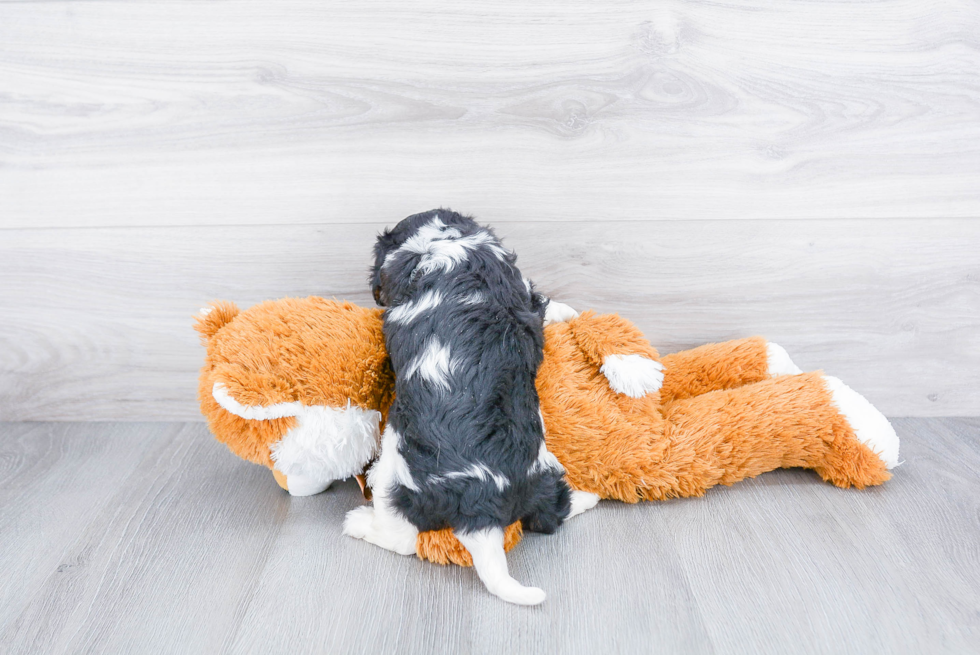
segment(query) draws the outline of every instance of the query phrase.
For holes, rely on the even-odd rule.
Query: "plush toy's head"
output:
[[[383,342],[381,311],[315,297],[266,302],[240,313],[232,303],[215,303],[198,318],[196,326],[208,351],[199,384],[199,400],[212,432],[238,456],[278,471],[277,479],[295,495],[306,495],[324,490],[332,481],[360,474],[377,452],[381,425],[393,398],[394,381]]]

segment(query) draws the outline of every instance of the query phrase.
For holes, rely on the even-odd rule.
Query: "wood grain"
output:
[[[980,217],[980,5],[965,1],[875,0],[854,3],[805,0],[777,6],[767,0],[564,2],[343,2],[236,0],[218,3],[178,2],[1,3],[0,12],[0,228],[382,222],[439,204],[464,208],[494,222],[682,219]]]
[[[568,224],[532,223],[499,226],[505,244],[519,252],[519,265],[545,292],[580,309],[617,312],[634,321],[663,353],[710,342],[761,334],[786,347],[804,370],[822,369],[845,380],[889,415],[974,415],[980,412],[980,315],[980,223],[971,221],[743,221]],[[0,316],[0,420],[200,420],[195,399],[197,373],[204,353],[191,326],[193,314],[212,299],[232,299],[243,308],[269,298],[317,294],[372,305],[366,279],[371,243],[382,224],[319,226],[241,226],[234,228],[155,228],[6,231],[0,249]]]
[[[432,565],[341,536],[340,525],[345,512],[363,502],[355,484],[345,482],[314,498],[288,498],[264,470],[236,459],[199,424],[0,423],[0,587],[0,649],[5,653],[131,652],[288,653],[619,653],[975,653],[980,631],[976,608],[980,602],[980,490],[975,472],[980,468],[980,419],[898,419],[904,462],[885,486],[863,491],[835,489],[807,471],[778,471],[709,492],[704,498],[629,506],[607,501],[548,536],[530,535],[507,557],[514,576],[547,589],[550,598],[539,608],[512,607],[488,595],[471,570]]]
[[[76,539],[97,517],[115,514],[116,496],[142,460],[153,448],[153,438],[178,431],[175,426],[162,424],[147,431],[128,426],[122,427],[106,425],[79,430],[67,425],[26,424],[4,424],[0,429],[0,550],[5,568],[0,580],[0,626],[25,608],[46,579],[53,578],[69,581],[89,564],[91,551],[74,548]]]

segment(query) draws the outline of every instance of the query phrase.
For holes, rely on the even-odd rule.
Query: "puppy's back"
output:
[[[407,518],[424,530],[449,526],[473,530],[493,525],[506,525],[519,518],[533,521],[531,526],[550,531],[557,527],[559,509],[538,520],[533,519],[550,505],[562,506],[562,500],[553,498],[560,468],[536,466],[544,441],[534,380],[542,358],[543,336],[540,306],[515,264],[515,256],[504,249],[491,231],[458,214],[439,211],[409,217],[380,239],[376,255],[376,297],[388,307],[385,316],[385,336],[396,377],[396,400],[390,416],[391,426],[402,435],[401,451],[419,489],[394,494]]]

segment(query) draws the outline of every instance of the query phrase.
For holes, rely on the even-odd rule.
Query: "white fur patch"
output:
[[[296,494],[290,482],[290,494],[301,495],[301,489],[311,489],[321,484],[324,489],[334,480],[345,479],[361,472],[377,451],[381,413],[374,410],[366,410],[348,403],[346,408],[304,405],[299,402],[282,403],[266,406],[246,406],[231,398],[225,385],[219,382],[214,384],[212,394],[220,406],[234,415],[250,420],[269,420],[296,416],[296,425],[277,442],[270,446],[270,455],[277,470],[296,480]]]
[[[381,267],[387,266],[399,253],[407,251],[417,254],[424,254],[433,240],[461,236],[460,232],[454,228],[448,229],[444,222],[436,215],[430,222],[422,226],[397,249],[387,254]]]
[[[833,405],[847,420],[859,440],[879,456],[889,470],[899,464],[899,439],[889,421],[864,397],[851,389],[836,377],[823,376],[824,383],[831,392]]]
[[[386,255],[382,268],[390,264],[401,252],[408,252],[420,255],[421,259],[412,274],[427,273],[440,269],[448,272],[468,257],[468,252],[476,249],[481,246],[485,246],[501,260],[508,254],[487,231],[482,231],[463,237],[458,229],[449,227],[436,215],[430,222],[422,226],[398,248]]]
[[[425,312],[433,309],[441,304],[443,300],[441,292],[436,290],[425,293],[419,300],[412,301],[396,307],[387,311],[385,318],[394,322],[404,324],[412,321]]]
[[[382,437],[380,456],[368,473],[368,481],[377,496],[379,492],[383,498],[396,482],[414,491],[419,490],[413,479],[407,464],[399,450],[401,435],[388,425]]]
[[[601,498],[596,494],[583,491],[571,490],[571,505],[570,512],[567,518],[572,518],[586,511],[595,507]]]
[[[422,226],[410,237],[403,244],[398,250],[411,252],[417,254],[425,254],[429,249],[433,242],[439,240],[457,238],[461,236],[460,230],[453,228],[448,228],[442,220],[437,215],[428,223]]]
[[[459,471],[446,473],[440,476],[430,476],[429,480],[436,483],[444,481],[445,479],[474,478],[483,481],[493,480],[499,491],[503,491],[510,484],[508,479],[501,474],[492,471],[484,464],[476,462],[463,471]]]
[[[381,454],[368,473],[367,480],[373,492],[373,507],[365,506],[348,512],[344,524],[343,533],[349,536],[363,540],[404,555],[415,554],[418,530],[390,505],[388,496],[394,484],[398,483],[413,490],[418,491],[407,465],[399,450],[401,435],[388,425],[382,438]]]
[[[433,248],[439,245],[444,245],[452,242],[462,236],[461,232],[452,226],[448,228],[444,225],[440,228],[433,228],[431,223],[427,226],[423,226],[420,230],[410,237],[400,249],[420,255],[427,255],[431,253]],[[443,221],[434,221],[441,225]]]
[[[608,380],[611,388],[615,391],[634,398],[640,398],[651,392],[658,391],[662,386],[664,377],[662,364],[643,356],[642,355],[610,355],[604,358],[600,371]]]
[[[503,532],[501,528],[490,528],[485,530],[469,533],[455,533],[458,539],[471,555],[477,574],[491,593],[508,602],[524,605],[538,605],[546,599],[546,593],[538,588],[523,586],[510,576],[503,547]]]
[[[548,450],[546,442],[542,439],[537,457],[529,469],[529,473],[532,474],[549,469],[564,472],[565,470],[555,455]]]
[[[412,524],[385,504],[379,504],[379,500],[376,496],[375,506],[362,506],[347,513],[343,527],[343,534],[363,540],[402,555],[416,555],[418,529]]]
[[[434,335],[428,341],[425,349],[412,360],[407,367],[404,374],[406,380],[410,379],[417,373],[427,381],[445,390],[449,390],[449,375],[455,370],[456,364],[451,358],[449,344],[443,345]]]
[[[767,342],[766,346],[768,365],[768,370],[770,377],[775,377],[783,375],[790,375],[802,373],[802,370],[797,367],[790,357],[786,350],[777,344],[772,342]]]
[[[349,404],[345,409],[320,406],[303,406],[302,411],[296,416],[297,424],[283,436],[281,440],[271,445],[270,449],[275,468],[287,475],[287,480],[297,476],[313,484],[348,478],[361,472],[377,451],[379,435],[380,413],[374,410],[366,410]]]
[[[304,497],[318,494],[326,490],[332,482],[332,480],[322,480],[294,474],[286,476],[288,493],[292,496],[297,497]]]
[[[459,264],[467,259],[468,253],[482,246],[488,247],[500,260],[506,255],[506,251],[496,243],[489,233],[481,231],[465,237],[444,239],[431,241],[428,246],[413,274],[414,275],[421,273],[425,274],[440,269],[446,272],[450,272]]]
[[[569,321],[579,316],[579,313],[567,304],[549,300],[545,310],[544,324],[545,326],[557,323]]]
[[[265,406],[246,406],[241,404],[229,395],[227,388],[222,382],[216,382],[212,389],[212,394],[218,404],[227,411],[239,417],[251,420],[269,420],[297,416],[302,411],[304,406],[300,402],[281,403]]]
[[[482,292],[478,291],[474,291],[460,298],[459,302],[469,305],[474,305],[484,303],[486,300],[486,296]]]

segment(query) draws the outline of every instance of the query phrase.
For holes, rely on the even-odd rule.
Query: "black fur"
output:
[[[525,529],[552,533],[570,512],[570,492],[560,469],[534,465],[544,438],[535,381],[543,350],[542,318],[547,300],[527,286],[515,264],[516,256],[503,249],[493,232],[469,218],[446,209],[411,216],[377,238],[372,284],[376,301],[386,308],[384,326],[386,343],[396,376],[396,399],[388,415],[388,427],[402,435],[400,448],[418,492],[398,483],[390,492],[393,505],[421,531],[451,527],[464,533],[523,521]],[[479,242],[449,271],[440,266],[426,272],[424,255],[400,248],[438,217],[447,226],[442,241]],[[449,349],[448,389],[412,369],[412,363],[426,352],[434,338]],[[430,292],[442,294],[442,303],[408,321],[394,321],[398,309]],[[502,490],[489,474],[485,479],[459,474],[479,465],[507,481]],[[479,293],[482,302],[465,302]]]

